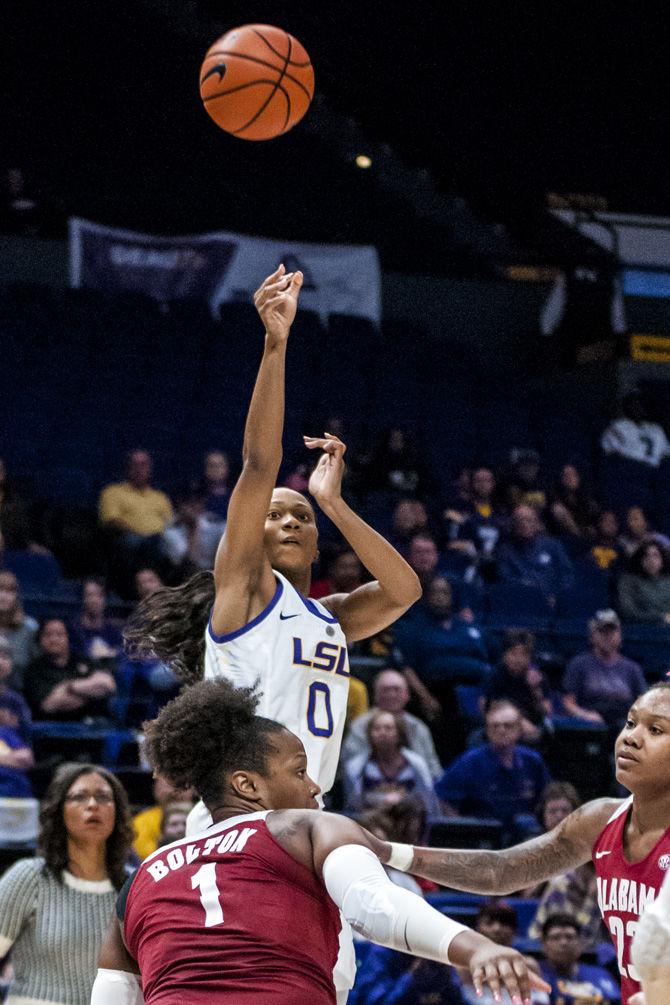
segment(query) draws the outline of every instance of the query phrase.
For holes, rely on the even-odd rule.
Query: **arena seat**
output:
[[[507,582],[489,584],[486,591],[486,625],[507,627],[511,624],[536,630],[545,630],[549,628],[553,610],[544,594],[540,590],[533,587]]]
[[[492,849],[501,847],[502,835],[502,825],[499,821],[488,818],[463,817],[450,817],[430,818],[428,825],[428,845],[434,847],[471,848]]]
[[[30,592],[54,593],[63,578],[61,567],[53,555],[7,549],[2,556],[2,562],[5,568],[14,573],[23,591]]]

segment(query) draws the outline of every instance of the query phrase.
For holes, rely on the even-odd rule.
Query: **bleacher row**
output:
[[[4,364],[0,370],[0,410],[13,435],[4,448],[13,472],[35,476],[37,488],[68,503],[91,504],[110,472],[119,472],[123,451],[133,446],[144,445],[156,457],[157,483],[168,490],[183,483],[184,468],[200,461],[203,450],[215,446],[238,455],[244,418],[261,350],[261,335],[254,305],[244,302],[223,304],[219,319],[212,319],[205,304],[194,301],[176,301],[163,308],[146,296],[125,293],[112,297],[83,289],[55,289],[32,284],[0,285],[0,328]],[[468,346],[429,337],[425,331],[386,321],[381,332],[364,318],[332,314],[324,321],[311,311],[300,310],[294,323],[288,356],[285,455],[289,462],[303,455],[301,436],[334,415],[344,416],[350,447],[373,441],[383,429],[399,424],[417,434],[439,490],[446,488],[458,467],[477,457],[490,464],[502,462],[511,446],[538,448],[553,466],[572,458],[588,471],[592,462],[592,445],[603,424],[597,405],[576,388],[518,386],[519,374],[506,377]],[[91,371],[104,376],[92,384]]]

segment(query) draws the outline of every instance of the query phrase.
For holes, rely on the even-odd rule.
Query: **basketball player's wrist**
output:
[[[412,845],[393,842],[389,842],[391,853],[385,865],[402,872],[409,872],[412,866],[414,857],[414,850]]]
[[[265,329],[264,338],[265,336],[265,351],[285,351],[288,338],[290,332],[290,328],[283,332],[275,332]]]

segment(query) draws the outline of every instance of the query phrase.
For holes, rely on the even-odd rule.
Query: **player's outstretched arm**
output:
[[[339,620],[348,642],[369,637],[395,621],[421,596],[421,587],[417,576],[400,554],[389,543],[354,512],[342,498],[341,487],[344,465],[345,443],[327,432],[322,438],[304,437],[308,449],[321,449],[323,453],[310,479],[309,490],[317,501],[321,509],[333,522],[375,580],[362,586],[348,594],[334,594],[321,601]]]
[[[589,861],[594,842],[621,801],[612,799],[600,799],[588,803],[573,812],[551,831],[516,846],[499,851],[442,849],[404,846],[394,846],[403,857],[402,871],[429,879],[439,884],[464,891],[488,895],[507,895],[529,886],[533,886]]]
[[[91,996],[91,1005],[143,1005],[144,1001],[139,978],[139,969],[136,962],[130,955],[123,941],[119,921],[113,915],[98,960],[98,969]]]
[[[296,313],[303,276],[301,272],[288,273],[281,264],[276,271],[264,280],[253,298],[265,330],[265,346],[246,421],[243,446],[243,469],[230,498],[226,531],[219,546],[214,569],[216,596],[212,617],[214,631],[221,634],[241,628],[258,612],[250,610],[254,601],[261,610],[271,599],[275,589],[274,575],[264,552],[264,527],[266,514],[281,463],[285,392],[285,356],[288,337]]]
[[[505,987],[514,1001],[530,1001],[531,988],[550,990],[541,978],[530,971],[523,957],[516,951],[500,946],[443,915],[427,904],[423,898],[392,883],[381,865],[392,855],[392,846],[375,838],[352,820],[323,812],[286,811],[269,816],[268,824],[274,837],[289,853],[315,872],[322,880],[330,897],[356,931],[378,944],[419,957],[469,968],[475,988],[480,992],[486,984],[496,996]]]

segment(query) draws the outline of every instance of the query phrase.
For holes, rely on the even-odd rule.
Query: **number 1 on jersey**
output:
[[[201,903],[205,911],[205,927],[212,927],[223,923],[224,919],[223,911],[220,902],[220,893],[216,881],[216,863],[205,863],[193,875],[191,879],[192,889],[199,889]]]

